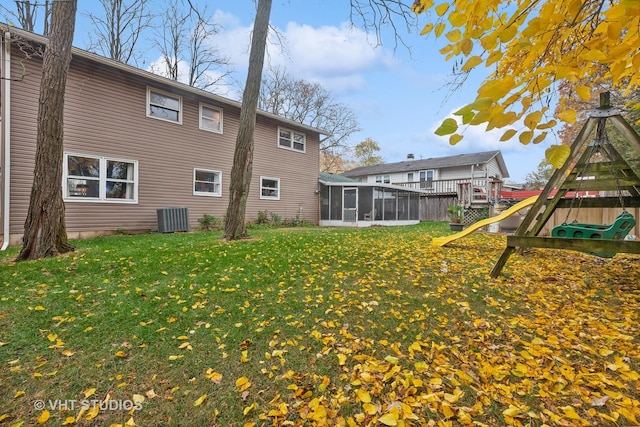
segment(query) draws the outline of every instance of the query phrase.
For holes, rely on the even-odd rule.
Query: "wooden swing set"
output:
[[[514,234],[507,237],[507,246],[491,271],[490,276],[494,278],[498,277],[510,256],[518,248],[544,248],[578,250],[602,257],[611,257],[618,253],[631,253],[640,254],[640,241],[624,240],[636,223],[635,217],[626,211],[626,207],[640,207],[640,178],[608,140],[605,125],[608,120],[629,142],[633,152],[640,158],[640,137],[615,108],[611,108],[609,93],[602,93],[600,97],[600,106],[593,111],[571,146],[569,158],[561,168],[556,170]],[[620,208],[621,212],[612,224],[604,225],[567,222],[577,200],[579,208]],[[551,237],[543,237],[538,235],[557,208],[568,208],[567,216],[564,223],[555,227],[551,233]],[[616,191],[616,197],[604,197],[584,198],[579,195],[584,191]],[[595,127],[596,131],[592,142],[586,143]],[[549,198],[555,188],[559,189],[553,197]],[[574,197],[565,197],[572,191]]]

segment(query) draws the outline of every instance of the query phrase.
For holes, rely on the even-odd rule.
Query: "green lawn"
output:
[[[428,223],[410,227],[357,229],[306,228],[252,230],[250,240],[226,243],[219,240],[220,233],[121,236],[77,241],[78,251],[60,258],[13,264],[17,248],[0,254],[0,410],[0,426],[54,425],[101,426],[134,424],[140,426],[419,425],[637,425],[640,418],[640,257],[621,254],[604,260],[576,252],[535,250],[511,256],[500,280],[487,277],[505,244],[505,237],[475,234],[443,248],[431,248],[431,238],[449,233],[445,223]]]

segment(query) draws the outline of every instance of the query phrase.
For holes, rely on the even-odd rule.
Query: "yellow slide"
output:
[[[432,246],[443,246],[452,241],[466,236],[486,225],[503,220],[509,217],[520,210],[533,204],[537,200],[538,196],[532,196],[518,203],[496,216],[481,220],[471,225],[462,231],[451,235],[432,239]]]

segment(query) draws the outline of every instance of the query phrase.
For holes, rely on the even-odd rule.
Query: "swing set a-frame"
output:
[[[607,137],[605,126],[608,120],[629,143],[632,152],[640,159],[640,137],[615,108],[610,107],[609,93],[602,93],[600,97],[600,106],[593,111],[571,146],[569,158],[561,168],[556,170],[514,234],[507,237],[507,246],[490,273],[491,277],[498,277],[515,248],[544,248],[577,250],[603,257],[610,257],[617,253],[629,253],[640,254],[640,241],[625,240],[625,236],[635,225],[635,218],[626,211],[626,207],[640,207],[640,179],[623,156],[612,146]],[[550,237],[537,236],[557,208],[568,208],[570,213],[577,199],[580,208],[619,208],[622,212],[611,225],[604,225],[572,223],[555,226]],[[616,196],[585,198],[579,197],[580,193],[586,191],[616,191]],[[595,137],[590,143],[588,139],[596,128]],[[572,192],[574,197],[565,197]],[[556,194],[550,197],[555,188]]]

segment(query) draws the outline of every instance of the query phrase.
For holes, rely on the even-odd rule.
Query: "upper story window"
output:
[[[420,181],[432,181],[434,178],[434,170],[424,170],[419,172],[420,176]]]
[[[414,177],[414,173],[413,172],[409,172],[407,175],[407,181],[409,182],[413,182]]]
[[[200,169],[194,169],[194,195],[222,196],[221,187],[222,173],[219,171]]]
[[[66,201],[98,201],[121,202],[137,202],[138,174],[137,161],[114,159],[87,155],[65,154],[64,160],[63,187],[63,196]]]
[[[150,88],[147,88],[147,116],[177,123],[182,123],[182,98],[178,96]]]
[[[278,146],[282,148],[290,149],[296,151],[305,152],[306,148],[306,138],[305,134],[287,129],[283,128],[278,128]]]
[[[260,199],[276,200],[280,199],[280,178],[260,177],[260,178]]]
[[[200,122],[199,127],[203,130],[219,133],[223,133],[223,124],[222,120],[223,114],[222,109],[208,105],[200,104]]]
[[[383,179],[383,183],[388,184],[390,184],[390,176],[388,175],[384,175]]]
[[[376,183],[382,183],[382,175],[376,175],[375,180]]]

